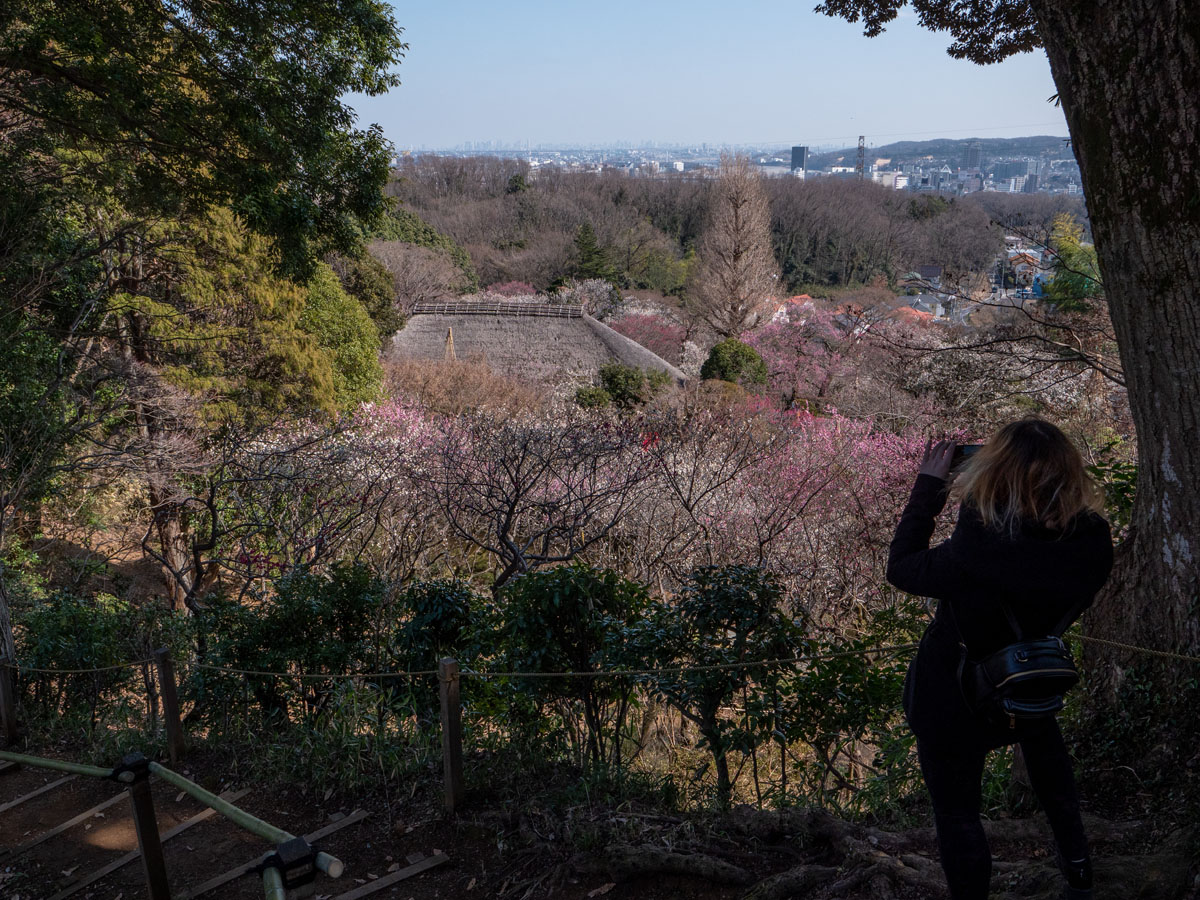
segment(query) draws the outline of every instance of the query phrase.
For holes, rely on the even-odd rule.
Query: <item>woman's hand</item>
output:
[[[931,475],[943,480],[948,479],[957,442],[952,440],[940,440],[936,444],[932,444],[932,438],[928,438],[926,443],[920,468],[918,474]]]

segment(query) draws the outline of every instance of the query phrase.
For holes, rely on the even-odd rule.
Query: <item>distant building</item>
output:
[[[970,141],[965,145],[963,150],[962,167],[969,170],[977,170],[981,168],[982,162],[982,146],[980,141]]]
[[[940,287],[941,279],[943,272],[943,267],[939,265],[918,265],[915,271],[918,279],[930,285],[935,288]]]
[[[1043,268],[1041,260],[1029,251],[1022,250],[1008,255],[1008,267],[1012,273],[1017,284],[1026,287],[1032,285],[1034,278]]]
[[[1025,176],[1036,173],[1038,169],[1038,161],[1029,159],[999,161],[991,168],[996,181],[1004,181],[1016,177]]]
[[[793,174],[802,174],[807,171],[808,150],[808,146],[793,146],[791,149],[791,170]]]

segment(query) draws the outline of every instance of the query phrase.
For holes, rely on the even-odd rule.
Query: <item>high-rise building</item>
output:
[[[974,169],[979,169],[982,164],[982,149],[981,142],[977,141],[970,141],[965,145],[963,150],[962,167],[969,170]]]
[[[807,167],[808,146],[793,146],[791,149],[791,169],[794,174],[806,171]]]

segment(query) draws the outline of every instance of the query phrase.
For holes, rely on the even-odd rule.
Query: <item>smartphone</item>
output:
[[[980,450],[984,446],[981,444],[959,444],[955,449],[952,459],[951,470],[953,471],[961,467],[964,462]]]

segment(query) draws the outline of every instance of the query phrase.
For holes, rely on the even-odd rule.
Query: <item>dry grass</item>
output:
[[[418,401],[424,407],[448,416],[456,416],[470,411],[513,412],[538,410],[551,398],[549,392],[536,386],[495,373],[482,360],[437,361],[401,359],[385,362],[385,377],[389,395]]]

